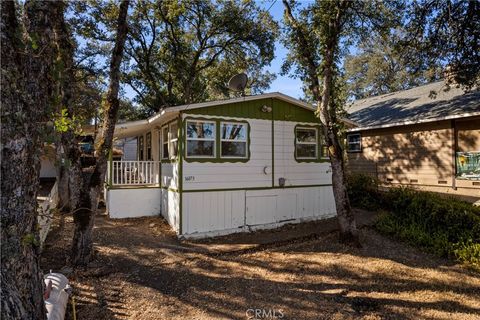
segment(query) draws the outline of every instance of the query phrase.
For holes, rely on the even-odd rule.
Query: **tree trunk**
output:
[[[323,64],[320,68],[315,59],[312,48],[309,44],[309,38],[292,14],[291,6],[287,0],[283,0],[286,16],[295,32],[295,41],[300,55],[301,65],[306,68],[307,80],[314,99],[318,101],[317,106],[322,126],[323,135],[329,151],[332,169],[332,183],[340,232],[340,241],[358,246],[360,245],[355,219],[351,209],[347,191],[343,154],[338,129],[338,121],[335,108],[333,91],[335,66],[335,53],[338,48],[339,39],[341,32],[341,18],[349,5],[348,1],[328,2],[332,7],[332,14],[328,16],[328,27],[325,32],[325,43],[322,43],[322,51]],[[323,80],[321,89],[319,79]],[[319,70],[324,70],[320,75]]]
[[[49,105],[52,95],[52,83],[53,55],[51,43],[51,2],[34,2],[26,1],[24,7],[26,35],[30,36],[24,44],[20,38],[22,31],[17,21],[14,1],[1,1],[1,81],[2,85],[1,98],[1,136],[2,150],[1,173],[1,229],[1,319],[44,319],[46,315],[43,299],[43,280],[39,265],[39,247],[37,226],[36,197],[39,185],[40,153],[43,147],[40,138],[50,114]]]
[[[59,190],[60,201],[59,205],[66,211],[75,210],[78,208],[82,179],[81,154],[75,132],[76,128],[70,127],[61,133],[57,146],[57,157],[60,161],[58,169],[59,174],[57,178]],[[73,104],[76,80],[74,70],[74,48],[73,41],[64,19],[65,8],[66,4],[62,1],[54,1],[56,11],[54,19],[55,42],[57,51],[58,59],[61,63],[58,69],[58,77],[59,81],[58,88],[59,94],[61,98],[61,108],[65,108],[67,112],[66,117],[72,120],[75,115],[75,110]]]
[[[97,155],[97,159],[96,164],[93,169],[84,171],[83,187],[81,193],[80,200],[81,206],[79,210],[74,213],[75,228],[75,232],[72,245],[71,259],[71,263],[76,266],[86,266],[91,258],[93,247],[93,233],[94,218],[97,210],[99,198],[103,187],[107,166],[108,153],[112,147],[114,129],[117,118],[119,106],[118,96],[120,75],[120,66],[123,58],[124,48],[127,32],[127,17],[129,0],[123,0],[120,5],[120,9],[117,24],[117,31],[115,43],[110,64],[110,81],[106,101],[106,106],[103,119],[103,128],[98,147],[96,151]]]
[[[347,1],[339,4],[338,10],[336,15],[331,17],[328,24],[328,31],[324,45],[323,64],[323,85],[321,95],[318,106],[321,122],[331,161],[332,169],[332,183],[340,232],[340,241],[344,243],[360,246],[359,237],[355,219],[351,208],[347,190],[347,184],[344,163],[343,151],[341,145],[337,126],[338,120],[336,114],[335,106],[332,99],[334,81],[333,76],[335,68],[335,52],[338,48],[339,36],[341,32],[340,17],[345,9],[341,5],[347,5]]]

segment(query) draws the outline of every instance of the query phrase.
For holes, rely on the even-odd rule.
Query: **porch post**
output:
[[[112,148],[110,148],[108,156],[108,166],[109,164],[108,173],[108,183],[109,187],[112,187],[112,183],[113,165],[113,155]]]

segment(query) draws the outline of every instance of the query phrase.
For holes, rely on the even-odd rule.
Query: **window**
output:
[[[357,133],[353,134],[347,134],[347,152],[361,152],[361,135],[360,133]]]
[[[221,122],[221,146],[220,144],[221,151],[221,157],[226,158],[247,158],[247,125],[243,123],[233,123]]]
[[[317,157],[318,142],[317,135],[317,129],[315,128],[297,127],[295,131],[296,141],[295,147],[296,159],[316,159]]]
[[[162,127],[161,135],[162,147],[162,159],[169,159],[168,144],[168,126],[163,126],[165,127]]]
[[[186,121],[186,158],[190,157],[211,158],[215,157],[215,147],[216,127],[215,122],[211,121],[191,120]]]
[[[152,148],[152,143],[151,139],[152,137],[150,132],[149,131],[146,135],[146,156],[147,156],[146,160],[152,160],[152,152],[151,154]]]
[[[138,157],[140,161],[143,161],[144,159],[144,138],[143,136],[139,136],[138,139]]]
[[[476,180],[480,180],[480,152],[471,151],[467,152],[456,152],[456,174],[457,178],[464,179]]]
[[[170,159],[174,159],[177,157],[178,143],[178,126],[177,122],[172,122],[169,126],[169,151]]]
[[[178,143],[178,127],[177,122],[173,122],[168,125],[163,126],[161,132],[161,139],[162,159],[174,159],[177,157]]]

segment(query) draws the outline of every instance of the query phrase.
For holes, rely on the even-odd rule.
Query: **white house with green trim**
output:
[[[313,108],[306,103],[280,93],[271,93],[259,95],[171,107],[146,120],[123,123],[116,126],[115,133],[116,138],[137,137],[137,161],[110,161],[106,195],[107,209],[111,218],[120,218],[161,215],[166,219],[179,236],[188,238],[212,236],[279,226],[283,224],[327,218],[335,215],[335,207],[331,183],[331,168],[320,139],[319,120],[315,116]]]

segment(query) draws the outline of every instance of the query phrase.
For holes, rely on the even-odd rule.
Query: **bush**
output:
[[[389,212],[380,215],[375,227],[382,232],[402,239],[412,244],[426,248],[435,253],[442,256],[453,257],[463,262],[468,262],[480,268],[480,208],[466,202],[450,197],[428,192],[422,192],[407,188],[392,188],[383,195],[386,208]]]
[[[378,181],[374,178],[370,176],[363,174],[352,174],[348,176],[348,181],[347,188],[350,201],[352,206],[368,210],[376,210],[382,208],[382,197],[379,190],[378,185]]]

